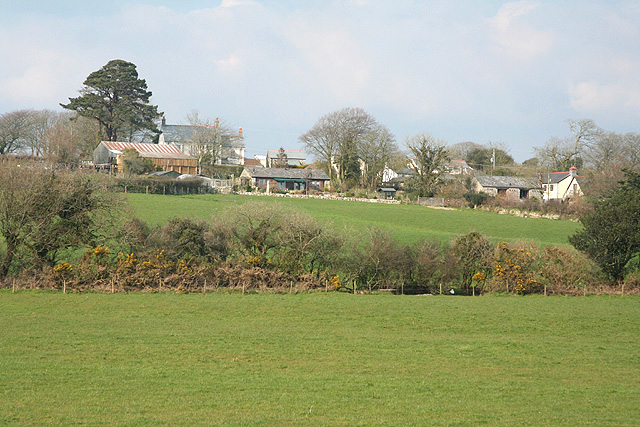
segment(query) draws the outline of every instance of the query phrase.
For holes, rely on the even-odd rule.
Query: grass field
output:
[[[220,294],[72,294],[1,291],[0,296],[0,424],[17,425],[363,425],[578,425],[619,426],[640,424],[640,354],[638,345],[640,306],[639,297],[441,297],[355,296],[346,294],[254,295]]]
[[[575,222],[534,218],[523,218],[507,215],[500,215],[484,211],[464,209],[456,210],[442,210],[413,205],[393,205],[346,201],[224,195],[165,196],[160,195],[128,194],[127,197],[138,217],[152,224],[162,224],[172,217],[189,217],[201,219],[209,219],[215,215],[222,215],[230,206],[250,200],[258,200],[267,203],[277,203],[305,211],[318,219],[328,221],[337,226],[346,226],[358,231],[370,226],[377,226],[391,230],[399,241],[405,243],[412,243],[422,239],[435,239],[446,242],[459,235],[474,231],[483,232],[492,242],[523,240],[535,241],[542,245],[566,245],[568,236],[574,233],[580,226]]]

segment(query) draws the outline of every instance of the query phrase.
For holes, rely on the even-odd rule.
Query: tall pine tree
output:
[[[147,85],[145,79],[139,79],[135,64],[118,59],[110,61],[99,70],[91,73],[84,82],[84,87],[80,90],[81,96],[74,98],[69,98],[69,104],[60,104],[63,108],[75,111],[81,116],[97,120],[103,130],[105,139],[115,142],[119,137],[130,140],[135,133],[142,131],[147,131],[157,135],[159,131],[155,122],[161,115],[156,106],[150,105],[149,102],[152,92],[147,90]]]

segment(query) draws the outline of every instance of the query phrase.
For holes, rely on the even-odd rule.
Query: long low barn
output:
[[[515,200],[536,197],[541,198],[541,188],[537,179],[531,178],[525,178],[510,176],[500,176],[476,175],[473,179],[473,184],[476,192],[483,192],[495,197],[500,196]]]
[[[244,183],[248,182],[254,187],[269,189],[276,188],[283,191],[296,190],[311,190],[322,191],[328,184],[330,179],[324,171],[315,169],[281,168],[272,168],[250,167],[246,166],[240,176]]]
[[[117,165],[118,170],[122,171],[123,152],[128,149],[132,149],[136,150],[141,158],[150,159],[156,167],[166,171],[173,171],[183,174],[197,174],[198,170],[198,162],[196,158],[186,155],[176,147],[171,145],[164,145],[145,143],[134,143],[103,141],[94,149],[93,156],[94,165],[100,165],[105,166]]]

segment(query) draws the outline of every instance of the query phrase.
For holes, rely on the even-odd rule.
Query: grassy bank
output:
[[[70,424],[201,425],[205,424],[248,425],[470,425],[637,425],[640,421],[638,378],[640,374],[637,339],[640,334],[640,298],[636,297],[425,297],[357,296],[342,294],[260,295],[188,294],[72,294],[0,291],[0,381],[2,389],[0,424]]]
[[[128,198],[136,215],[149,223],[162,224],[172,217],[188,217],[202,219],[208,219],[216,215],[224,215],[225,208],[251,200],[259,200],[268,203],[277,203],[304,211],[321,220],[326,220],[339,227],[347,226],[359,232],[370,226],[386,228],[392,231],[398,240],[404,243],[413,243],[421,239],[447,241],[459,235],[475,230],[485,234],[492,242],[525,240],[534,241],[541,245],[568,245],[567,237],[572,234],[580,227],[575,222],[537,218],[524,218],[466,209],[447,210],[435,209],[414,205],[391,205],[348,201],[224,195],[165,196],[160,195],[128,194]]]

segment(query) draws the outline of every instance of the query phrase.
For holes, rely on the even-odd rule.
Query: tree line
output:
[[[415,176],[407,180],[404,190],[422,196],[433,196],[441,189],[444,166],[451,159],[463,159],[478,172],[499,175],[534,176],[538,172],[567,171],[571,165],[579,168],[597,195],[610,190],[625,168],[636,171],[640,170],[640,133],[620,134],[603,130],[591,119],[567,120],[569,137],[551,137],[541,147],[533,147],[536,156],[517,165],[504,143],[480,144],[468,141],[450,144],[427,133],[408,136],[401,148],[387,127],[361,108],[344,108],[321,116],[313,127],[297,139],[315,157],[317,165],[327,172],[335,188],[377,190],[382,183],[385,170],[398,171],[409,168]],[[57,163],[72,164],[88,158],[99,141],[106,140],[157,142],[160,131],[158,125],[162,112],[150,102],[152,94],[145,80],[139,77],[135,64],[115,58],[90,74],[83,83],[79,96],[69,98],[68,102],[60,104],[67,112],[21,110],[4,113],[0,117],[0,155],[18,153],[41,157]],[[222,156],[223,142],[231,137],[229,125],[201,118],[196,110],[186,117],[195,130],[191,138],[192,154],[198,159],[201,172],[210,172]]]

